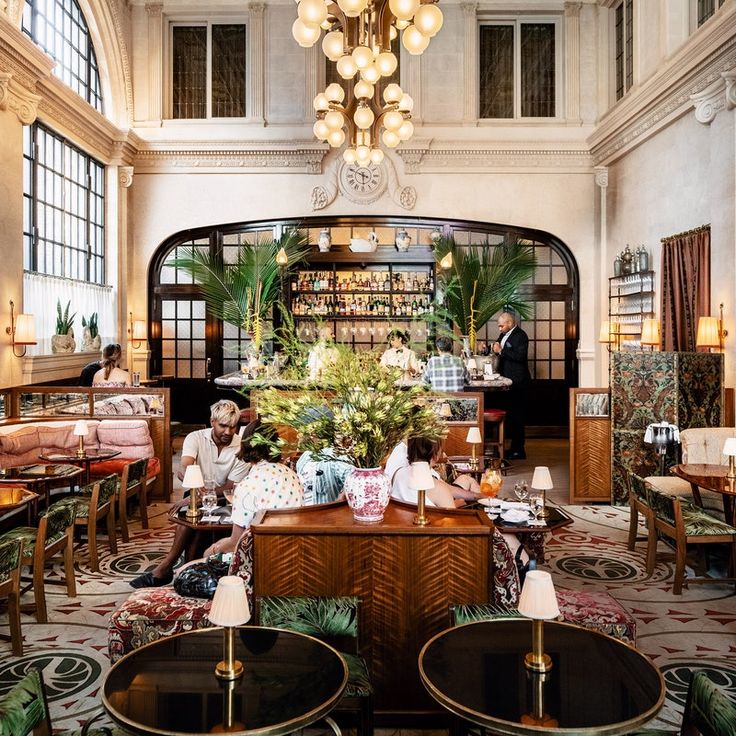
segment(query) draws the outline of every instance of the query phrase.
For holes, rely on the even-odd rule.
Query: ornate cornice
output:
[[[15,83],[12,74],[7,72],[0,72],[0,110],[9,110],[15,113],[18,119],[22,124],[27,125],[33,123],[36,118],[38,106],[41,99],[40,96],[30,92],[23,86]]]
[[[266,141],[230,141],[207,145],[201,142],[153,143],[140,143],[134,164],[137,172],[185,171],[207,173],[229,170],[246,171],[250,173],[280,171],[322,174],[322,163],[329,149],[328,145],[320,141],[296,140],[270,140]]]
[[[118,168],[118,181],[119,185],[123,188],[128,188],[132,185],[133,181],[134,171],[134,167],[130,166],[122,166]]]
[[[653,75],[610,110],[602,119],[588,140],[595,164],[608,165],[679,117],[688,113],[694,105],[693,97],[707,90],[736,67],[736,2],[720,9],[720,22],[695,33],[687,44]]]
[[[0,70],[11,73],[16,84],[24,86],[29,92],[35,92],[38,81],[51,75],[55,62],[34,43],[23,34],[4,14],[0,13]]]
[[[594,171],[595,173],[595,183],[599,188],[604,189],[608,187],[609,183],[609,169],[606,167],[595,167]]]
[[[592,170],[592,160],[586,147],[562,147],[557,143],[553,143],[554,148],[548,148],[532,143],[519,143],[503,147],[492,141],[439,141],[417,138],[409,141],[397,149],[397,153],[404,163],[406,173],[413,174],[432,172],[458,172],[480,170],[499,173],[511,170],[522,173],[526,170],[537,172],[545,170],[557,172],[588,172]]]

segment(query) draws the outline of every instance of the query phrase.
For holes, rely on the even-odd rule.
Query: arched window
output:
[[[76,0],[26,0],[22,20],[22,30],[37,44],[57,62],[54,71],[60,79],[98,111],[103,113],[103,104],[96,56],[85,18]]]

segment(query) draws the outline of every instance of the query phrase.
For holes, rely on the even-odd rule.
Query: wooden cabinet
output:
[[[609,504],[611,500],[611,430],[609,390],[597,388],[572,388],[570,392],[570,444],[569,497],[570,503],[604,502]]]
[[[419,680],[417,661],[419,652],[428,639],[449,626],[448,606],[455,603],[490,602],[492,589],[492,525],[483,512],[428,509],[429,527],[413,526],[415,507],[390,501],[383,523],[357,524],[346,504],[267,512],[254,526],[254,586],[256,595],[325,596],[355,595],[361,599],[361,627],[362,652],[369,662],[375,689],[375,708],[383,723],[396,722],[403,715],[441,711],[429,696]]]

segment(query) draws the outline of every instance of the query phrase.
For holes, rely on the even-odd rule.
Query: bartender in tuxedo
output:
[[[508,393],[507,418],[507,428],[511,443],[510,451],[507,457],[511,459],[525,459],[525,431],[526,409],[531,378],[528,366],[528,335],[516,323],[514,315],[508,312],[503,312],[498,316],[499,338],[492,346],[492,351],[500,357],[499,370],[501,375],[512,380],[512,385]]]

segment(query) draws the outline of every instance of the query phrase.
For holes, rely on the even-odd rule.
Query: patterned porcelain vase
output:
[[[385,509],[389,502],[391,489],[389,480],[385,475],[382,468],[373,468],[369,469],[357,468],[345,479],[344,490],[348,503],[353,511],[355,520],[361,522],[380,522],[383,518]]]

